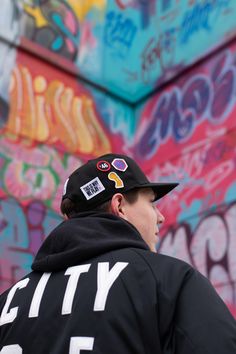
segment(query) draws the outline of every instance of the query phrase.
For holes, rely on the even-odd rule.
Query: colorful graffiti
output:
[[[160,253],[167,254],[182,259],[191,264],[195,267],[210,280],[226,303],[236,305],[236,260],[235,256],[236,250],[236,239],[235,235],[236,225],[236,202],[229,204],[220,206],[213,212],[208,212],[202,216],[193,217],[188,219],[174,227],[164,231],[162,240],[160,244]]]
[[[207,210],[211,210],[223,203],[229,203],[235,200],[236,192],[235,176],[236,156],[236,147],[235,130],[225,136],[224,133],[219,137],[214,137],[204,141],[200,141],[201,145],[196,146],[196,144],[190,145],[188,151],[183,152],[173,159],[168,159],[164,162],[156,165],[150,174],[150,179],[164,181],[169,180],[173,181],[176,180],[180,182],[180,186],[168,198],[164,198],[160,203],[163,213],[168,216],[166,222],[171,224],[177,221],[180,222],[194,215],[201,214]]]
[[[236,126],[235,115],[236,103],[235,98],[236,76],[235,58],[236,48],[235,42],[230,46],[165,87],[162,91],[148,100],[136,110],[137,127],[133,141],[129,148],[148,174],[151,180],[168,181],[180,181],[179,187],[168,196],[158,202],[158,206],[166,218],[165,225],[161,230],[161,236],[159,251],[187,261],[208,277],[229,307],[231,312],[235,314],[236,302],[236,263],[234,255],[236,250],[235,236],[236,186],[235,178],[236,156]]]
[[[0,243],[0,293],[10,286],[24,275],[31,270],[31,265],[35,254],[46,235],[60,222],[60,218],[56,215],[54,215],[48,211],[42,203],[35,200],[30,202],[27,206],[24,207],[17,202],[14,198],[4,198],[0,200],[0,230],[1,234]]]
[[[236,263],[234,255],[236,251],[235,225],[236,215],[236,183],[235,178],[236,156],[236,123],[235,119],[236,101],[236,45],[235,41],[200,65],[196,66],[141,104],[131,104],[173,76],[212,48],[235,34],[235,22],[236,6],[230,1],[168,1],[118,0],[114,1],[98,0],[81,1],[67,0],[7,1],[3,0],[5,19],[0,16],[0,233],[0,292],[5,289],[28,272],[33,258],[43,240],[54,226],[60,222],[59,209],[64,182],[70,173],[88,159],[111,151],[129,154],[138,161],[151,180],[168,181],[180,181],[180,186],[167,197],[158,202],[158,206],[167,219],[162,228],[159,251],[186,260],[209,278],[232,312],[236,317]],[[100,90],[79,79],[80,75],[105,88],[109,91]],[[3,29],[9,12],[9,22],[5,35]],[[124,102],[117,96],[125,98]],[[225,25],[219,26],[219,21]],[[19,32],[22,36],[19,42]]]
[[[95,8],[103,10],[106,4],[106,0],[90,0],[85,2],[72,0],[64,1],[55,0],[51,1],[46,1],[38,0],[29,5],[28,1],[24,3],[24,10],[25,16],[23,20],[25,28],[24,31],[28,38],[46,48],[71,60],[75,60],[80,42],[81,26],[84,19],[91,10]]]
[[[0,197],[5,197],[10,196],[17,199],[23,205],[33,200],[37,200],[55,212],[59,213],[59,209],[64,183],[70,173],[81,165],[82,160],[66,153],[62,153],[45,145],[31,146],[31,143],[27,145],[27,141],[23,143],[18,141],[14,142],[6,137],[0,137],[0,161],[1,171]]]
[[[111,145],[97,112],[92,98],[90,94],[85,88],[78,84],[76,79],[72,78],[65,79],[59,71],[47,65],[40,64],[40,70],[35,70],[38,60],[32,61],[31,58],[22,53],[18,53],[17,65],[14,69],[11,80],[10,93],[10,111],[8,119],[3,131],[6,135],[30,140],[33,144],[37,142],[56,146],[60,149],[72,153],[79,152],[85,155],[92,155],[96,152],[102,154],[111,150]]]
[[[181,149],[188,144],[201,140],[205,134],[207,127],[211,128],[212,132],[218,129],[227,119],[226,125],[228,129],[232,128],[235,124],[234,115],[236,102],[235,97],[236,74],[235,57],[236,48],[234,44],[232,51],[228,50],[222,53],[217,57],[212,59],[207,67],[204,65],[192,72],[187,77],[181,78],[145,105],[142,113],[143,119],[139,126],[140,134],[138,134],[138,140],[135,146],[135,152],[143,158],[148,160],[161,150],[161,146],[166,145],[170,151],[170,145],[165,143],[170,140],[174,140],[174,144],[181,144]],[[144,122],[148,116],[148,125]],[[200,132],[199,126],[204,127]]]
[[[112,1],[100,0],[79,1],[71,0],[47,0],[49,1],[37,0],[33,1],[23,1],[23,8],[24,12],[21,18],[21,43],[25,44],[25,38],[29,39],[28,47],[36,53],[39,49],[44,58],[48,57],[50,52],[56,53],[62,59],[58,61],[62,67],[68,67],[69,63],[73,62],[77,68],[78,74],[86,78],[91,82],[100,85],[116,95],[130,102],[135,103],[146,95],[207,53],[223,43],[233,37],[236,32],[235,22],[236,6],[232,1],[213,0],[191,2],[187,0],[179,2],[174,1],[138,0],[116,0]],[[40,47],[51,51],[45,53]],[[68,60],[67,64],[62,60],[64,57]]]
[[[153,72],[158,69],[164,74],[158,79],[157,84],[158,85],[165,81],[165,78],[170,77],[175,73],[179,72],[184,66],[183,62],[176,65],[174,64],[175,52],[177,43],[176,34],[176,29],[172,27],[160,34],[160,35],[157,39],[155,36],[150,38],[143,50],[141,55],[142,59],[141,66],[141,76],[143,84],[148,84],[152,82]]]

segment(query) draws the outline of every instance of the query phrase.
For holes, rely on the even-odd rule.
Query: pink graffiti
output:
[[[83,63],[90,51],[95,48],[97,44],[97,40],[96,37],[94,37],[92,30],[92,25],[89,21],[85,21],[83,24],[83,26],[81,28],[81,32],[80,45],[78,49],[78,61],[79,63]]]
[[[65,15],[65,17],[64,22],[67,27],[70,31],[71,33],[76,34],[78,25],[76,21],[75,22],[75,17],[73,13],[69,11],[67,11]]]
[[[4,176],[4,183],[7,189],[9,194],[16,197],[20,199],[32,197],[36,198],[49,199],[52,194],[52,189],[55,185],[54,179],[52,174],[47,170],[42,169],[35,166],[29,166],[26,170],[23,161],[18,161],[12,160],[9,164],[6,172]]]
[[[5,158],[6,164],[5,168],[3,168],[3,183],[6,194],[11,195],[20,200],[25,200],[36,199],[44,202],[49,201],[53,210],[59,211],[59,207],[64,183],[70,173],[81,165],[81,160],[71,155],[64,154],[64,159],[62,154],[51,148],[46,146],[32,147],[26,147],[22,146],[21,149],[16,148],[16,144],[14,142],[10,142],[7,138],[0,138],[0,151]]]
[[[184,144],[189,141],[197,131],[198,126],[204,124],[214,128],[221,125],[227,119],[231,116],[232,110],[235,110],[235,97],[236,74],[233,53],[227,50],[212,62],[208,73],[206,75],[204,66],[200,67],[195,74],[188,75],[185,79],[181,78],[174,86],[170,86],[159,95],[155,97],[148,103],[136,135],[140,138],[134,143],[134,149],[136,154],[141,157],[150,160],[159,149],[168,142],[171,142]],[[155,50],[155,55],[159,56],[160,49],[158,46]],[[200,136],[196,136],[194,141],[198,141]],[[145,116],[148,116],[148,124],[146,121]],[[150,60],[154,57],[151,55]]]
[[[199,140],[198,144],[189,145],[174,159],[168,159],[162,163],[155,165],[150,175],[150,180],[169,181],[180,181],[180,186],[167,197],[162,199],[159,203],[164,214],[168,215],[168,219],[169,223],[175,223],[177,215],[184,210],[188,209],[194,200],[201,200],[201,206],[198,212],[203,212],[213,206],[220,204],[225,200],[225,196],[229,188],[235,181],[235,164],[236,152],[235,148],[236,144],[235,136],[234,132],[222,135],[222,131],[219,129],[219,136],[215,133],[210,139]],[[233,202],[233,195],[231,200]]]

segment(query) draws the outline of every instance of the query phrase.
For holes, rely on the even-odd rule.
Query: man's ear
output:
[[[124,197],[121,193],[118,193],[114,194],[111,200],[111,210],[112,214],[117,215],[115,216],[123,217],[121,218],[126,219],[125,212],[125,208],[124,208],[126,201]]]

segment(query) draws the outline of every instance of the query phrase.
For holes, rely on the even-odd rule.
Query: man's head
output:
[[[80,212],[96,210],[106,211],[118,216],[126,220],[135,226],[152,251],[154,251],[157,240],[158,228],[156,226],[164,221],[164,217],[155,206],[154,202],[162,197],[176,187],[178,183],[154,183],[150,182],[134,160],[127,156],[114,154],[107,154],[96,159],[90,160],[72,173],[65,183],[61,206],[61,212],[69,217]]]

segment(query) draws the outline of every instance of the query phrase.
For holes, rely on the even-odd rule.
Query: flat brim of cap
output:
[[[142,186],[145,188],[152,188],[156,196],[155,200],[154,201],[158,200],[167,194],[171,191],[180,184],[178,183],[149,183]]]

